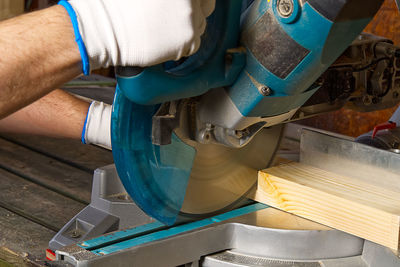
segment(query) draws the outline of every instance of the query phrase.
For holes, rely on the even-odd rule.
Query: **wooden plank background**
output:
[[[25,1],[23,0],[0,0],[0,20],[4,20],[5,19],[10,18],[23,13],[24,11],[24,7]]]
[[[0,267],[5,262],[9,262],[19,266],[43,266],[45,262],[45,251],[48,247],[48,243],[55,234],[71,219],[90,202],[92,181],[94,169],[114,163],[111,151],[91,145],[83,145],[80,140],[61,139],[17,134],[9,134],[1,133],[0,139]],[[107,87],[101,86],[85,86],[73,89],[75,93],[111,101],[114,91]],[[92,82],[91,79],[102,80],[102,77],[89,76],[83,80]]]
[[[113,163],[111,151],[93,146],[81,144],[79,140],[73,140],[9,134],[0,135],[0,260],[11,262],[20,265],[44,264],[45,251],[51,238],[75,215],[89,203],[93,171],[97,168]]]

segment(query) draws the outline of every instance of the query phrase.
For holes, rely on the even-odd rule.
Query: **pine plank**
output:
[[[66,197],[43,187],[0,169],[0,206],[1,206],[13,211],[18,214],[47,227],[48,228],[57,231],[63,227],[71,218],[85,207],[85,205],[81,203]]]
[[[243,216],[238,217],[233,220],[236,223],[240,223],[247,224],[256,225],[259,227],[263,227],[276,229],[287,230],[331,230],[333,229],[323,225],[303,218],[277,209],[276,208],[268,207],[268,208]]]
[[[339,175],[306,165],[294,162],[270,168],[259,172],[258,187],[254,199],[258,201],[311,220],[349,233],[385,246],[397,251],[399,247],[400,207],[400,193],[359,180]]]
[[[0,168],[38,184],[83,203],[88,203],[90,200],[90,196],[92,180],[92,174],[54,159],[13,143],[0,138]]]
[[[80,140],[64,139],[18,134],[4,134],[3,132],[0,136],[6,140],[42,154],[91,173],[96,169],[113,163],[113,159],[112,152],[95,146],[82,144]]]

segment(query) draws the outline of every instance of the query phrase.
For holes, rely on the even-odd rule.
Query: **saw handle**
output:
[[[217,0],[215,11],[208,19],[207,27],[202,39],[202,43],[199,51],[179,65],[171,67],[166,66],[169,64],[162,64],[144,69],[135,67],[121,67],[117,68],[116,74],[118,85],[120,89],[128,99],[138,104],[146,105],[157,104],[168,101],[201,95],[210,89],[232,84],[243,67],[245,63],[245,52],[240,49],[236,49],[239,42],[240,18],[242,7],[242,0]]]
[[[123,67],[120,66],[116,67],[116,76],[117,74],[120,78],[129,77],[133,77],[138,75],[144,71],[144,68],[140,67]]]

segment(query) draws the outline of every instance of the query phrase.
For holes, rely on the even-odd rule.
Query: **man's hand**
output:
[[[215,0],[71,0],[67,3],[60,1],[63,6],[70,4],[75,12],[77,19],[80,33],[84,42],[92,70],[100,67],[117,66],[150,66],[170,60],[177,60],[182,57],[190,55],[197,51],[200,45],[200,38],[206,27],[206,18],[213,12],[215,5]],[[70,16],[74,21],[74,16],[69,9]]]
[[[16,112],[4,119],[0,120],[0,132],[17,133],[30,134],[66,138],[80,139],[86,116],[90,103],[82,100],[60,89],[56,89],[42,98],[20,110]]]
[[[106,104],[94,101],[91,104],[72,95],[62,90],[57,89],[37,101],[0,121],[0,132],[31,134],[63,138],[81,139],[84,144],[95,144],[111,150],[110,122],[111,120],[111,106]]]
[[[111,113],[112,109],[111,105],[106,104],[102,102],[93,101],[89,107],[85,123],[83,128],[82,135],[82,142],[85,144],[95,144],[103,147],[111,150],[111,132],[110,128],[111,124]]]

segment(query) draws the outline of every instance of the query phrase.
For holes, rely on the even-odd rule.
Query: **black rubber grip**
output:
[[[131,77],[136,76],[143,72],[144,68],[140,67],[127,67],[117,66],[115,71],[117,76],[122,77]]]

